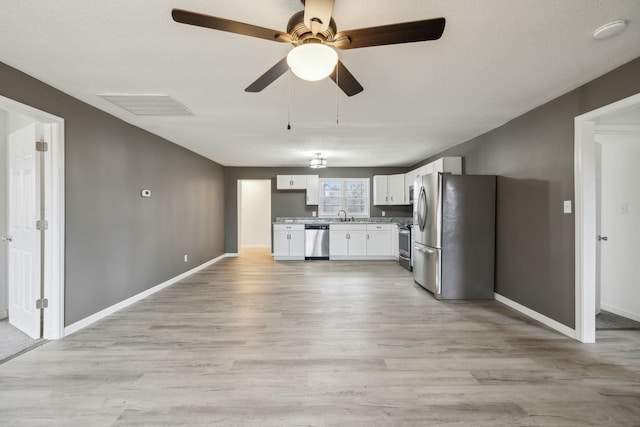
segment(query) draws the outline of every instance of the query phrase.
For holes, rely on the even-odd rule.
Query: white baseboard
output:
[[[577,335],[575,330],[535,311],[499,294],[495,293],[494,296],[496,300],[525,315],[561,333],[574,339],[577,339]]]
[[[64,328],[64,336],[67,336],[80,330],[99,320],[100,320],[114,313],[159,291],[203,269],[208,267],[224,258],[229,257],[237,256],[237,254],[224,254],[214,259],[213,259],[162,283],[111,306],[72,324]]]
[[[640,314],[630,312],[616,307],[601,303],[600,307],[601,309],[627,318],[630,319],[640,322]]]
[[[8,317],[8,310],[1,310],[0,313],[0,319],[4,319]]]

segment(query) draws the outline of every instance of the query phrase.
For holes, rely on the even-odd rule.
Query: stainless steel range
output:
[[[399,225],[399,236],[398,240],[399,244],[399,262],[402,266],[410,271],[412,271],[411,253],[412,249],[411,228],[413,227],[410,225]]]

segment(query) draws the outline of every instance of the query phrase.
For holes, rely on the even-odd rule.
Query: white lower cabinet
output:
[[[273,254],[275,260],[304,260],[305,243],[304,224],[273,224]]]
[[[348,256],[349,252],[348,237],[348,230],[335,230],[333,226],[330,225],[330,236],[329,243],[330,247],[329,251],[330,255],[330,259],[337,259],[335,257]]]
[[[353,230],[349,232],[349,255],[355,257],[359,257],[366,256],[367,252],[366,230]]]
[[[329,249],[330,260],[339,260],[397,259],[397,239],[392,238],[397,232],[397,227],[393,224],[361,224],[349,223],[330,224]],[[275,260],[305,260],[305,237],[304,224],[273,224],[273,254]]]
[[[356,259],[366,257],[366,224],[330,224],[330,247],[329,251],[330,255],[330,259]]]
[[[382,259],[393,259],[392,242],[392,224],[330,224],[330,259],[335,260]]]
[[[367,256],[370,257],[389,259],[393,258],[392,235],[393,224],[367,224]]]

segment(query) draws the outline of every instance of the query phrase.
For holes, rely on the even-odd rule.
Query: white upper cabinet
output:
[[[307,189],[307,175],[277,175],[277,189],[281,190],[296,189],[300,189],[304,190]]]
[[[462,157],[444,157],[432,162],[433,168],[433,172],[452,173],[450,174],[458,175],[462,174]]]
[[[435,172],[449,173],[454,174],[462,174],[462,157],[444,157],[432,162],[424,165],[405,174],[405,192],[408,204],[409,187],[413,186],[416,178]]]
[[[306,182],[306,205],[319,205],[319,175],[308,175]]]
[[[374,176],[373,201],[373,205],[402,205],[410,203],[405,197],[405,174],[397,174],[395,175],[378,175]]]
[[[390,175],[388,180],[388,184],[389,204],[394,205],[401,205],[408,204],[408,199],[405,199],[405,192],[404,188],[405,184],[405,174],[398,174],[394,175]]]
[[[306,190],[306,205],[318,205],[319,201],[319,175],[277,175],[276,180],[276,188],[279,190]]]
[[[373,178],[373,205],[388,205],[388,175],[375,175]]]

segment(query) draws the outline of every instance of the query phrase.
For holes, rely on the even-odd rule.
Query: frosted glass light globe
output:
[[[329,46],[318,43],[309,43],[300,45],[291,50],[287,56],[287,62],[293,73],[301,79],[309,81],[317,81],[325,78],[330,75],[337,63],[338,59],[337,53]]]

